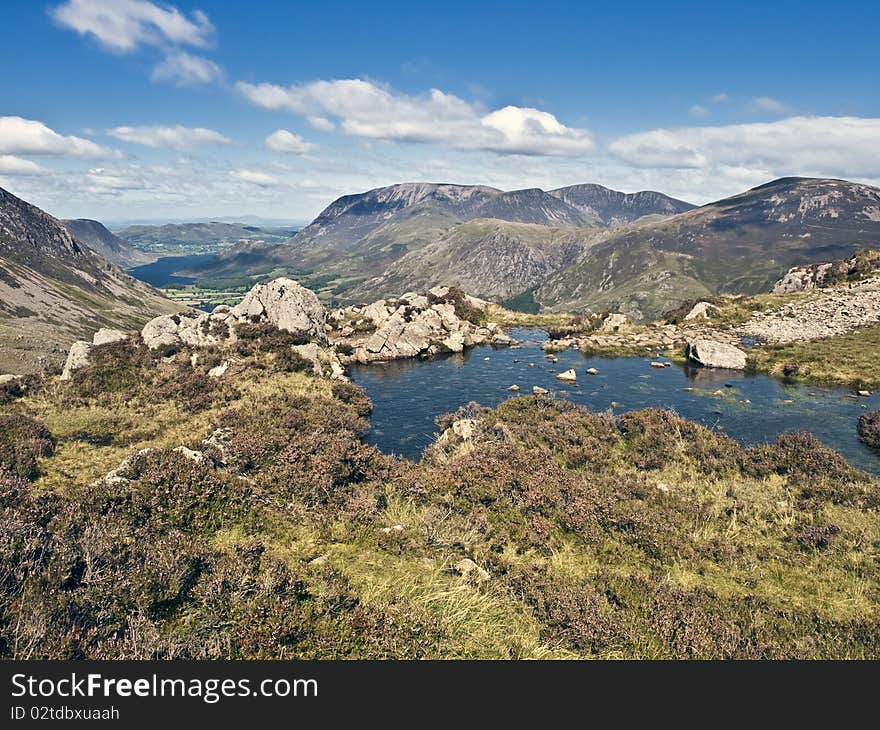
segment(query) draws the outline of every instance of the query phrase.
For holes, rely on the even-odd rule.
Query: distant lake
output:
[[[216,257],[214,253],[177,256],[171,256],[163,257],[152,263],[132,268],[128,271],[132,276],[153,286],[159,288],[175,285],[188,285],[196,283],[196,278],[176,275],[176,272],[200,265],[212,262]]]
[[[416,459],[432,441],[437,430],[433,419],[473,401],[489,407],[517,394],[506,391],[509,385],[518,384],[522,395],[531,394],[534,384],[596,412],[612,408],[615,413],[652,407],[671,409],[683,417],[723,432],[745,445],[773,441],[778,434],[791,431],[808,431],[843,455],[855,466],[880,475],[880,456],[858,440],[857,419],[863,412],[880,408],[880,397],[856,398],[848,388],[788,383],[779,379],[736,371],[703,369],[675,364],[662,369],[651,368],[651,361],[665,358],[608,358],[589,356],[573,349],[556,353],[559,363],[549,362],[540,347],[547,334],[537,329],[515,329],[508,332],[522,343],[522,349],[480,347],[460,354],[428,360],[413,359],[352,367],[351,379],[363,388],[374,404],[368,441],[384,451]],[[572,367],[578,375],[575,383],[561,382],[555,375]],[[598,375],[586,374],[587,368],[597,368]]]

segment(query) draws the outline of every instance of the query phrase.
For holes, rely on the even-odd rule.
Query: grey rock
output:
[[[704,367],[743,370],[746,365],[746,353],[731,345],[707,339],[699,339],[687,343],[686,355],[689,360]]]

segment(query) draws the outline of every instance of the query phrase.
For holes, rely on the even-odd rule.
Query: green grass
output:
[[[880,388],[880,325],[862,328],[847,334],[813,341],[780,345],[767,345],[754,348],[750,351],[748,363],[751,369],[776,376],[815,382],[840,383],[862,388]]]
[[[509,310],[520,312],[527,314],[537,314],[540,310],[540,304],[534,299],[534,289],[527,289],[519,294],[502,302],[501,306]]]

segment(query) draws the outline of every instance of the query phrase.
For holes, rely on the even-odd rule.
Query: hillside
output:
[[[0,558],[7,576],[0,584],[0,658],[201,659],[698,659],[876,659],[880,654],[880,597],[875,553],[880,534],[880,483],[807,434],[782,434],[775,442],[744,448],[725,435],[657,409],[601,414],[546,395],[512,397],[493,409],[471,404],[438,420],[439,434],[418,462],[392,457],[364,443],[372,405],[361,389],[319,363],[338,354],[324,342],[324,312],[313,297],[287,282],[282,289],[310,308],[251,308],[200,315],[215,326],[177,328],[188,338],[151,349],[144,335],[91,348],[90,360],[65,382],[44,375],[0,402]],[[171,333],[153,325],[149,343]]]
[[[88,219],[69,219],[61,221],[74,237],[101,256],[126,269],[149,263],[155,260],[156,256],[140,251],[130,246],[124,241],[109,230],[100,222]]]
[[[119,268],[80,243],[60,221],[0,188],[0,372],[27,372],[60,362],[71,342],[104,326],[126,329],[136,327],[157,313],[173,311],[177,308],[152,288],[132,278]]]
[[[844,258],[880,240],[880,189],[841,180],[801,178],[783,178],[737,195],[633,230],[613,232],[605,241],[583,253],[572,266],[550,277],[538,290],[535,296],[543,305],[558,311],[618,309],[637,319],[650,319],[686,300],[721,293],[758,293],[768,290],[791,267],[816,261]]]
[[[526,223],[514,223],[493,219],[478,219],[457,225],[417,251],[407,254],[393,263],[382,274],[345,293],[347,297],[367,301],[408,291],[429,288],[439,282],[461,288],[481,298],[502,301],[537,287],[552,274],[566,267],[591,245],[603,238],[605,230],[598,228],[562,228]]]

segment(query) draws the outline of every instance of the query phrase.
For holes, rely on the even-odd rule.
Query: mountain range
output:
[[[536,188],[505,192],[490,187],[419,183],[394,185],[340,198],[283,245],[235,246],[204,269],[188,272],[198,277],[235,279],[235,262],[246,260],[248,278],[282,270],[303,277],[327,299],[342,303],[361,302],[442,283],[458,285],[475,295],[500,301],[524,296],[546,309],[574,311],[620,310],[637,320],[650,319],[689,299],[724,293],[756,293],[765,291],[791,266],[844,257],[880,241],[880,190],[839,179],[782,178],[728,198],[698,207],[656,192],[623,193],[590,183],[545,191]]]
[[[0,188],[0,372],[25,372],[58,362],[74,339],[90,337],[100,327],[127,329],[137,328],[156,314],[172,312],[179,308],[152,288],[128,275],[118,266],[97,253],[74,235],[66,224]]]

